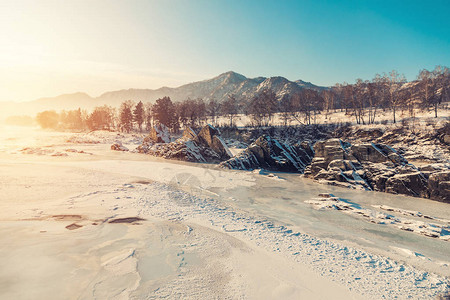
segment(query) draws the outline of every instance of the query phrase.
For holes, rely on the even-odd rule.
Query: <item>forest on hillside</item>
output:
[[[236,126],[235,121],[238,115],[246,115],[249,120],[248,126],[267,126],[272,124],[276,114],[284,126],[292,124],[315,124],[317,115],[323,115],[327,119],[333,111],[341,111],[357,124],[375,124],[381,111],[390,111],[392,123],[397,122],[399,112],[414,118],[417,111],[434,111],[434,116],[438,117],[438,106],[449,101],[450,93],[450,73],[448,67],[438,66],[432,71],[422,70],[414,81],[407,82],[404,76],[393,70],[389,74],[377,75],[371,80],[357,79],[354,84],[343,83],[321,90],[304,88],[299,93],[278,95],[269,89],[264,89],[249,98],[241,99],[231,93],[223,103],[216,100],[188,99],[174,103],[169,97],[158,98],[155,103],[130,100],[124,101],[119,108],[106,105],[96,107],[91,113],[82,108],[58,112],[49,110],[37,113],[36,120],[42,128],[76,130],[115,130],[125,132],[148,130],[156,124],[164,124],[174,132],[187,127],[197,127],[209,122],[216,125],[219,117],[227,122],[220,125]]]

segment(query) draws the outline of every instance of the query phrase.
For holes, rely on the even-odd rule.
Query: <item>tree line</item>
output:
[[[328,119],[331,112],[340,110],[354,119],[357,124],[373,124],[380,111],[390,111],[394,124],[397,120],[398,111],[406,112],[413,118],[417,109],[426,110],[433,109],[436,118],[438,114],[438,105],[449,100],[450,92],[450,76],[448,67],[437,66],[433,71],[421,70],[415,81],[407,82],[405,77],[394,70],[387,74],[377,75],[371,80],[358,79],[352,84],[344,83],[320,90],[303,89],[296,93],[277,95],[270,89],[265,89],[250,98],[239,99],[231,94],[222,102],[212,99],[205,101],[201,99],[188,99],[175,103],[168,97],[158,98],[154,104],[140,101],[136,103],[131,100],[124,101],[118,109],[106,105],[97,107],[90,113],[81,109],[60,112],[48,111],[38,113],[36,120],[44,128],[80,130],[113,130],[125,132],[148,130],[156,124],[164,124],[175,132],[184,127],[197,127],[208,122],[217,125],[218,117],[224,118],[229,126],[235,126],[235,121],[239,114],[248,116],[251,126],[266,126],[272,123],[276,113],[285,126],[294,122],[301,124],[314,124],[318,115],[322,114]]]

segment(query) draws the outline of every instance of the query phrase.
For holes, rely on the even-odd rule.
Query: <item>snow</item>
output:
[[[31,147],[69,154],[59,157],[40,155],[38,151],[26,155],[20,151],[24,144],[0,152],[0,224],[0,262],[0,296],[7,299],[51,298],[57,295],[62,298],[183,298],[206,299],[214,298],[327,299],[387,299],[398,298],[429,299],[448,290],[450,270],[448,259],[448,233],[450,210],[445,204],[424,199],[344,189],[317,184],[293,174],[270,173],[264,170],[249,172],[225,170],[209,165],[169,161],[135,153],[111,151],[109,141],[118,139],[114,134],[104,133],[96,136],[99,143],[67,143],[58,135],[50,147],[38,142]],[[140,222],[115,224],[109,222],[121,218],[142,218]],[[125,135],[118,140],[133,150],[134,137]],[[439,232],[440,238],[425,237],[425,233]],[[400,230],[399,226],[409,226],[413,231]],[[73,231],[65,228],[76,223]],[[304,204],[319,194],[319,198]]]
[[[413,220],[409,218],[397,217],[393,215],[379,212],[371,209],[364,209],[355,204],[343,200],[333,196],[328,196],[305,201],[305,203],[312,204],[315,209],[322,210],[337,210],[358,217],[360,217],[369,222],[377,224],[393,226],[401,230],[409,231],[432,238],[438,238],[444,241],[450,241],[450,221],[425,215],[418,212],[414,212],[397,208],[392,208],[385,205],[371,205],[374,207],[387,211],[398,212],[404,215],[415,216],[438,221],[439,222],[443,222],[445,224],[431,223]]]

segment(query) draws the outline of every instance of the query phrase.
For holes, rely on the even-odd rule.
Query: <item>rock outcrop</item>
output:
[[[402,174],[396,174],[389,178],[387,180],[385,184],[385,191],[390,193],[401,194],[412,196],[428,198],[428,186],[426,177],[421,172],[417,171],[417,172]]]
[[[392,126],[388,127],[384,126],[367,128],[356,126],[342,126],[334,131],[332,135],[350,142],[353,144],[370,143],[383,144],[388,145],[393,148],[411,163],[419,162],[421,164],[426,161],[433,163],[450,163],[450,134],[450,122],[439,123],[434,125],[415,124],[411,121],[403,126]]]
[[[149,134],[146,138],[147,142],[150,141],[154,143],[170,143],[171,141],[169,130],[166,126],[162,124],[160,124],[153,126],[150,130]]]
[[[200,145],[203,145],[210,148],[217,153],[222,160],[226,160],[234,156],[232,154],[225,143],[220,136],[220,131],[214,127],[210,125],[205,125],[200,131],[197,136],[193,137],[193,141]]]
[[[450,203],[450,170],[440,171],[441,172],[432,173],[429,177],[428,182],[428,186],[430,193],[430,198],[436,200]]]
[[[352,145],[339,139],[329,139],[329,140],[317,142],[314,146],[315,156],[311,164],[305,171],[305,176],[332,184],[353,187],[359,187],[368,190],[383,191],[413,196],[428,197],[429,192],[427,175],[408,163],[406,159],[394,149],[386,145],[378,143],[365,143]]]
[[[309,143],[304,143],[293,145],[287,145],[276,140],[267,135],[263,135],[250,145],[237,156],[221,163],[220,166],[225,168],[245,170],[262,169],[285,172],[297,172],[302,173],[306,167],[311,161],[313,152]]]
[[[228,148],[221,138],[219,130],[210,125],[207,125],[202,128],[198,134],[192,128],[187,128],[180,139],[172,142],[165,142],[160,135],[156,140],[161,142],[156,142],[153,137],[144,140],[144,143],[137,148],[138,152],[169,159],[173,159],[194,162],[205,162],[218,163],[232,157],[232,155]]]

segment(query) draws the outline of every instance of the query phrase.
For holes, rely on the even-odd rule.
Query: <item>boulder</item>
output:
[[[384,133],[383,130],[376,128],[362,128],[358,129],[351,134],[354,136],[363,139],[372,139],[381,137]]]
[[[208,124],[201,129],[197,136],[194,140],[202,144],[205,144],[211,146],[213,142],[213,137],[220,134],[219,130],[212,126]]]
[[[443,134],[442,140],[445,144],[450,145],[450,134],[445,134],[444,136]]]
[[[193,139],[197,138],[197,133],[190,127],[186,128],[183,132],[183,136],[182,137],[186,139]]]
[[[250,145],[237,156],[221,163],[220,166],[225,168],[246,170],[259,169],[264,169],[273,171],[288,172],[294,172],[303,173],[306,166],[310,164],[311,160],[311,157],[304,148],[298,145],[288,145],[280,142],[267,135],[263,135]]]
[[[111,145],[111,150],[118,151],[129,151],[129,149],[127,147],[123,146],[121,142],[118,142]]]
[[[305,177],[313,177],[318,173],[321,171],[326,169],[328,164],[327,163],[324,158],[320,157],[314,157],[312,160],[310,165],[305,168],[304,173]]]
[[[433,163],[435,164],[429,164],[418,167],[421,172],[437,172],[444,171],[448,169],[445,164]]]
[[[368,143],[364,144],[360,144],[352,145],[350,149],[351,155],[355,157],[358,161],[363,162],[381,163],[388,162],[392,162],[396,165],[406,164],[408,162],[392,148],[383,144]]]
[[[429,192],[427,180],[424,175],[420,172],[413,172],[415,173],[397,174],[389,178],[385,183],[385,191],[391,193],[398,194],[402,194],[412,196],[428,198]]]
[[[430,193],[430,198],[436,200],[445,202],[450,203],[450,169],[445,171],[438,172],[430,175],[428,181],[428,186]]]
[[[164,124],[158,124],[151,128],[149,134],[145,139],[145,141],[149,142],[158,143],[170,143],[171,141],[169,130]]]
[[[199,144],[204,146],[209,147],[217,153],[218,153],[222,160],[226,160],[232,158],[233,156],[225,143],[220,136],[220,131],[214,127],[208,124],[201,129],[197,136],[192,139]]]
[[[327,163],[337,159],[347,159],[347,150],[346,150],[349,145],[348,143],[344,143],[342,140],[335,138],[332,139],[330,139],[323,141],[319,141],[314,145],[314,149],[315,157],[323,157]]]
[[[329,163],[328,166],[329,169],[334,168],[338,168],[345,171],[352,170],[358,170],[362,169],[362,168],[361,164],[357,161],[356,160],[350,161],[352,160],[337,159],[339,160],[334,160]]]
[[[311,157],[314,157],[314,150],[310,142],[308,141],[303,141],[300,143],[296,145],[300,147]]]
[[[212,144],[210,145],[211,149],[218,153],[222,160],[223,159],[229,159],[233,157],[233,155],[226,144],[219,135],[214,135],[212,140]]]

